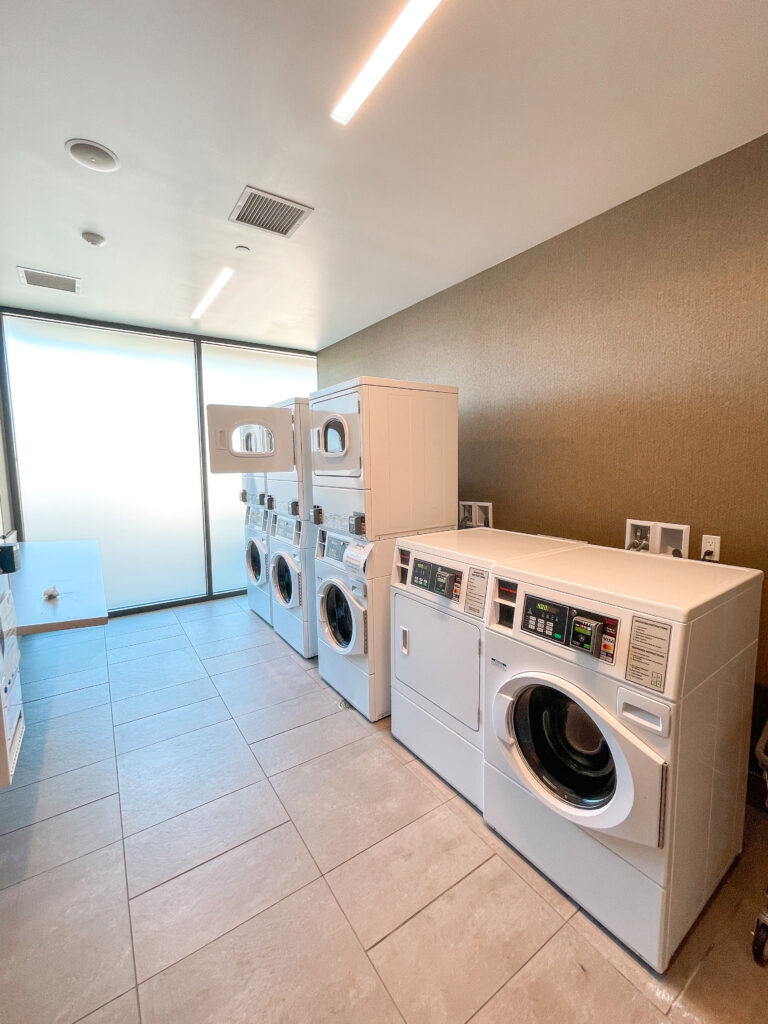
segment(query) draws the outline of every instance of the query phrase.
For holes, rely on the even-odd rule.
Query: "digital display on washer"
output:
[[[522,626],[523,630],[560,644],[566,644],[569,608],[531,595],[526,595],[525,599]]]
[[[443,566],[421,559],[416,558],[413,562],[413,567],[411,577],[411,584],[416,587],[450,599],[454,601],[459,601],[462,577],[462,572],[453,568]]]
[[[337,537],[333,536],[329,536],[326,541],[325,556],[340,562],[343,561],[344,554],[350,542]]]

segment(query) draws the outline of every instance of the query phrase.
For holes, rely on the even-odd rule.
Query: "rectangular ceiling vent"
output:
[[[298,202],[248,186],[244,190],[229,217],[230,221],[244,224],[289,238],[314,209]]]
[[[79,294],[81,290],[81,279],[74,277],[20,267],[17,267],[18,274],[22,283],[29,285]]]

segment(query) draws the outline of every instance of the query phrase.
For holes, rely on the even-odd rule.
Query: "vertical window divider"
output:
[[[203,531],[206,583],[206,595],[209,600],[213,597],[213,584],[210,511],[206,460],[208,447],[206,432],[206,418],[203,386],[202,342],[194,337],[191,341],[194,346],[196,383],[197,393],[201,491],[203,514]]]
[[[10,377],[5,336],[5,317],[0,314],[0,392],[2,406],[3,434],[10,506],[11,529],[16,531],[19,540],[24,541],[24,528],[14,424],[10,385]]]

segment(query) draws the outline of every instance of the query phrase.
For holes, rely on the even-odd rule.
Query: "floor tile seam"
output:
[[[548,898],[540,894],[514,865],[509,863],[496,851],[483,833],[464,822],[465,826],[497,856],[523,881],[561,917],[565,923],[571,920],[581,908],[578,904],[574,904],[570,914],[566,917],[550,903]],[[563,893],[564,897],[572,902],[572,898],[559,889],[552,881],[538,871],[533,864],[526,859],[516,848],[506,843],[501,836],[485,824],[486,831],[505,844],[510,851],[522,859],[525,864],[548,884],[555,888],[558,893]],[[461,821],[461,815],[449,806],[455,800],[464,800],[458,793],[455,797],[449,799],[443,806],[449,807],[454,815]]]
[[[91,666],[85,668],[60,672],[52,675],[26,677],[27,685],[32,686],[41,683],[48,683],[54,680],[62,678],[69,675],[76,675],[82,672],[95,671],[99,670],[100,666]],[[106,651],[104,654],[105,670],[107,665]]]
[[[206,646],[210,644],[219,643],[223,644],[230,641],[235,642],[260,636],[269,636],[269,639],[265,639],[264,643],[258,644],[248,644],[239,650],[247,650],[261,646],[272,641],[271,635],[260,632],[254,632],[251,630],[242,634],[236,634],[230,637],[224,637],[212,640],[205,640],[199,641],[189,640],[195,648]],[[229,651],[223,653],[239,653],[239,651]],[[224,655],[212,655],[209,657],[218,657]]]
[[[205,665],[205,660],[209,661],[214,659],[202,659],[197,655],[207,674],[212,680],[218,675],[226,675],[232,672],[237,672],[242,670],[255,668],[272,663],[279,660],[289,660],[297,669],[306,672],[310,671],[302,666],[298,666],[288,654],[281,653],[272,658],[257,661],[253,663],[235,667],[218,672],[211,672]],[[223,655],[215,657],[225,657],[228,655]],[[237,654],[243,652],[231,652]]]
[[[350,747],[354,745],[371,739],[372,736],[377,735],[374,733],[367,733],[364,736],[345,745],[345,747]],[[343,748],[337,748],[317,756],[310,760],[319,760],[322,758],[327,757],[336,753],[336,751]],[[293,771],[293,767],[274,774],[271,778],[275,778],[279,775],[282,775],[289,771]],[[402,762],[393,754],[399,765],[404,767],[409,762]],[[303,763],[306,764],[311,763],[311,761],[305,762]],[[269,707],[273,707],[277,705],[269,705]]]
[[[115,755],[109,755],[66,770],[62,772],[58,772],[44,777],[36,779],[18,786],[15,790],[9,790],[9,792],[18,792],[31,786],[47,782],[55,778],[59,778],[63,776],[82,769],[111,760],[115,760]]]
[[[125,697],[120,697],[116,700],[113,695],[111,701],[112,705],[122,703],[123,701],[132,700],[145,697],[150,694],[172,689],[177,686],[181,686],[190,683],[205,681],[210,681],[208,675],[201,675],[190,679],[184,680],[182,682],[170,684],[169,686],[162,686],[155,689],[150,689]],[[112,684],[110,681],[110,691],[112,694]]]
[[[239,922],[185,955],[136,983],[139,990],[145,985],[155,978],[170,970],[199,953],[204,949],[252,921],[267,911],[275,908],[281,903],[322,879],[322,874],[314,877],[268,905],[261,908],[258,912]]]
[[[118,793],[118,803],[120,820],[122,859],[125,890],[126,911],[128,920],[129,935],[131,951],[131,961],[133,969],[134,985],[138,990],[138,976],[136,964],[136,957],[132,917],[130,911],[130,901],[125,844],[125,829],[123,815],[122,801],[120,791],[120,774],[117,768],[117,756],[115,756]],[[140,1001],[137,993],[138,1021],[142,1024]],[[114,719],[110,708],[113,724],[113,744],[114,742]]]
[[[137,836],[146,831],[157,826],[165,823],[199,808],[204,807],[226,796],[239,792],[252,786],[260,784],[268,780],[265,778],[260,778],[251,781],[242,786],[239,786],[225,793],[219,793],[210,799],[175,813],[167,817],[128,833],[124,831],[123,838],[128,839]]]
[[[310,763],[328,753],[333,753],[338,750],[341,750],[359,741],[357,740],[351,740],[321,754],[316,754],[288,767],[273,773],[274,776],[284,773],[293,769]],[[259,762],[260,766],[269,779],[273,776],[268,775],[260,761]],[[254,741],[254,743],[248,745],[251,746],[264,741]],[[325,717],[335,717],[333,714]],[[344,713],[340,710],[338,714]],[[325,719],[320,719],[317,721],[322,721]],[[254,756],[258,757],[254,751]],[[309,725],[314,723],[305,723]],[[296,728],[303,728],[301,726]],[[289,732],[294,730],[287,730]]]
[[[207,700],[216,699],[221,697],[217,694],[212,697],[211,696],[198,698],[176,706],[147,714],[141,715],[136,718],[127,720],[116,724],[113,728],[119,728],[124,725],[129,725],[139,721],[144,721],[157,715],[166,713],[170,711],[180,710],[183,708],[190,707],[197,703],[201,703]],[[192,682],[203,681],[209,680],[192,680]],[[121,703],[119,702],[111,702],[114,708],[114,703]],[[161,691],[148,691],[152,693]],[[136,698],[124,698],[128,700]],[[181,686],[186,684],[177,684]],[[173,687],[167,688],[172,689]]]
[[[67,865],[76,863],[76,862],[110,847],[122,843],[122,834],[113,839],[76,856],[70,857],[42,870],[34,872],[8,885],[0,886],[0,893],[7,892],[20,885],[32,879],[40,877]]]
[[[298,697],[290,697],[259,707],[240,715],[232,715],[233,719],[243,718],[253,714],[273,708],[293,700],[299,699],[307,694],[303,694]],[[213,684],[221,698],[229,709],[229,704],[224,696],[218,688],[215,681],[215,677],[208,676],[208,680]],[[319,690],[316,683],[310,680],[315,688]]]
[[[368,954],[360,937],[348,917],[326,877],[323,875],[323,880],[329,893],[339,910],[347,924],[354,939],[383,988],[389,997],[394,1008],[403,1023],[406,1024],[406,1019],[398,1004],[384,979]]]
[[[317,718],[305,723],[280,730],[274,733],[264,736],[257,740],[247,741],[250,746],[280,736],[285,735],[304,725],[310,725],[341,713],[344,709],[336,708],[335,710],[321,715]],[[248,714],[255,714],[259,712],[252,712]],[[237,716],[241,718],[248,716]]]
[[[226,849],[222,850],[191,866],[133,895],[128,896],[129,904],[151,892],[156,890],[169,883],[190,873],[198,868],[210,863],[255,840],[263,837],[287,824],[291,825],[298,831],[286,811],[286,818],[281,821],[258,833],[235,843]],[[126,838],[133,838],[132,835]]]
[[[81,809],[108,798],[112,796],[120,796],[116,787],[112,792],[103,794],[97,797],[87,800],[80,804],[55,813],[39,820],[23,825],[17,827],[6,832],[0,833],[0,844],[5,837],[28,828],[36,826]]]
[[[189,649],[192,650],[192,646],[185,637],[185,643],[178,647],[167,650],[151,652],[149,653],[143,652],[135,657],[130,658],[114,659],[107,657],[108,667],[119,665],[127,665],[148,657],[154,657],[160,655],[169,655],[176,654],[181,651]],[[160,641],[152,641],[153,643]]]
[[[128,643],[115,645],[111,647],[107,647],[108,651],[120,650],[124,648],[134,646],[137,644],[155,642],[159,642],[179,636],[187,637],[179,623],[179,633],[173,633],[166,637],[156,637],[152,639],[129,641]],[[153,629],[161,629],[166,627],[149,627],[145,630],[140,630],[124,634],[125,637],[135,636],[139,637]],[[118,633],[115,637],[119,637]]]
[[[440,809],[443,805],[438,805],[435,807],[430,808],[392,831],[381,837],[372,843],[329,868],[323,873],[324,877],[363,854],[369,851],[381,843],[389,839],[417,822],[422,820],[430,814]],[[485,860],[488,860],[495,854],[490,850],[490,856]],[[299,825],[295,821],[294,823],[299,831]]]
[[[111,698],[107,696],[107,699],[98,703],[90,705],[70,711],[50,715],[44,718],[40,718],[36,720],[30,721],[25,713],[25,718],[27,726],[37,725],[67,717],[68,715],[91,710],[97,707],[102,707],[107,704],[111,704]],[[36,702],[34,701],[22,701],[25,710]],[[103,684],[97,684],[93,689],[103,685],[109,686],[105,683]],[[52,698],[38,698],[38,700],[44,700]],[[71,692],[83,692],[81,690]]]
[[[103,1009],[115,1001],[132,992],[137,992],[137,986],[134,985],[103,1003],[93,1009],[89,1010],[82,1016],[70,1023],[73,1024],[81,1024],[82,1021],[86,1021],[90,1015]]]
[[[76,686],[71,689],[45,695],[45,696],[29,698],[24,697],[22,702],[33,703],[36,701],[49,699],[77,692],[97,686],[109,684],[108,665],[104,670],[107,677],[96,683],[91,682],[83,686]],[[36,685],[36,681],[25,681],[22,676],[22,687]],[[77,672],[73,673],[66,673],[61,676],[51,678],[63,678],[67,675],[77,675],[80,673]],[[50,682],[47,679],[39,682]],[[86,669],[82,672],[87,672],[92,670]],[[21,667],[23,672],[23,661]]]
[[[221,701],[227,713],[227,717],[216,722],[199,725],[185,731],[140,745],[117,753],[117,757],[132,753],[138,750],[144,750],[148,748],[164,742],[182,737],[201,730],[222,724],[229,720],[233,720],[230,712],[226,705]],[[211,697],[195,703],[204,703],[207,701],[221,700],[221,698]],[[115,729],[134,724],[134,722],[120,724],[112,727]],[[145,721],[157,716],[148,716],[135,721]],[[166,712],[158,712],[158,715],[181,709],[174,708]],[[184,706],[191,708],[194,704]]]
[[[463,882],[490,861],[497,855],[492,853],[474,866],[436,895],[430,899],[419,908],[367,948],[366,953],[370,954],[385,941],[444,896]]]
[[[511,980],[519,975],[527,966],[567,925],[567,921],[562,921],[558,927],[545,941],[545,942],[529,955],[506,979],[467,1019],[466,1024],[470,1024],[477,1016],[499,993]]]

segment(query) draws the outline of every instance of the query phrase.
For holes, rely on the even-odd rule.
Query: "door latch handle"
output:
[[[407,656],[409,652],[409,630],[405,627],[401,627],[401,652]]]

